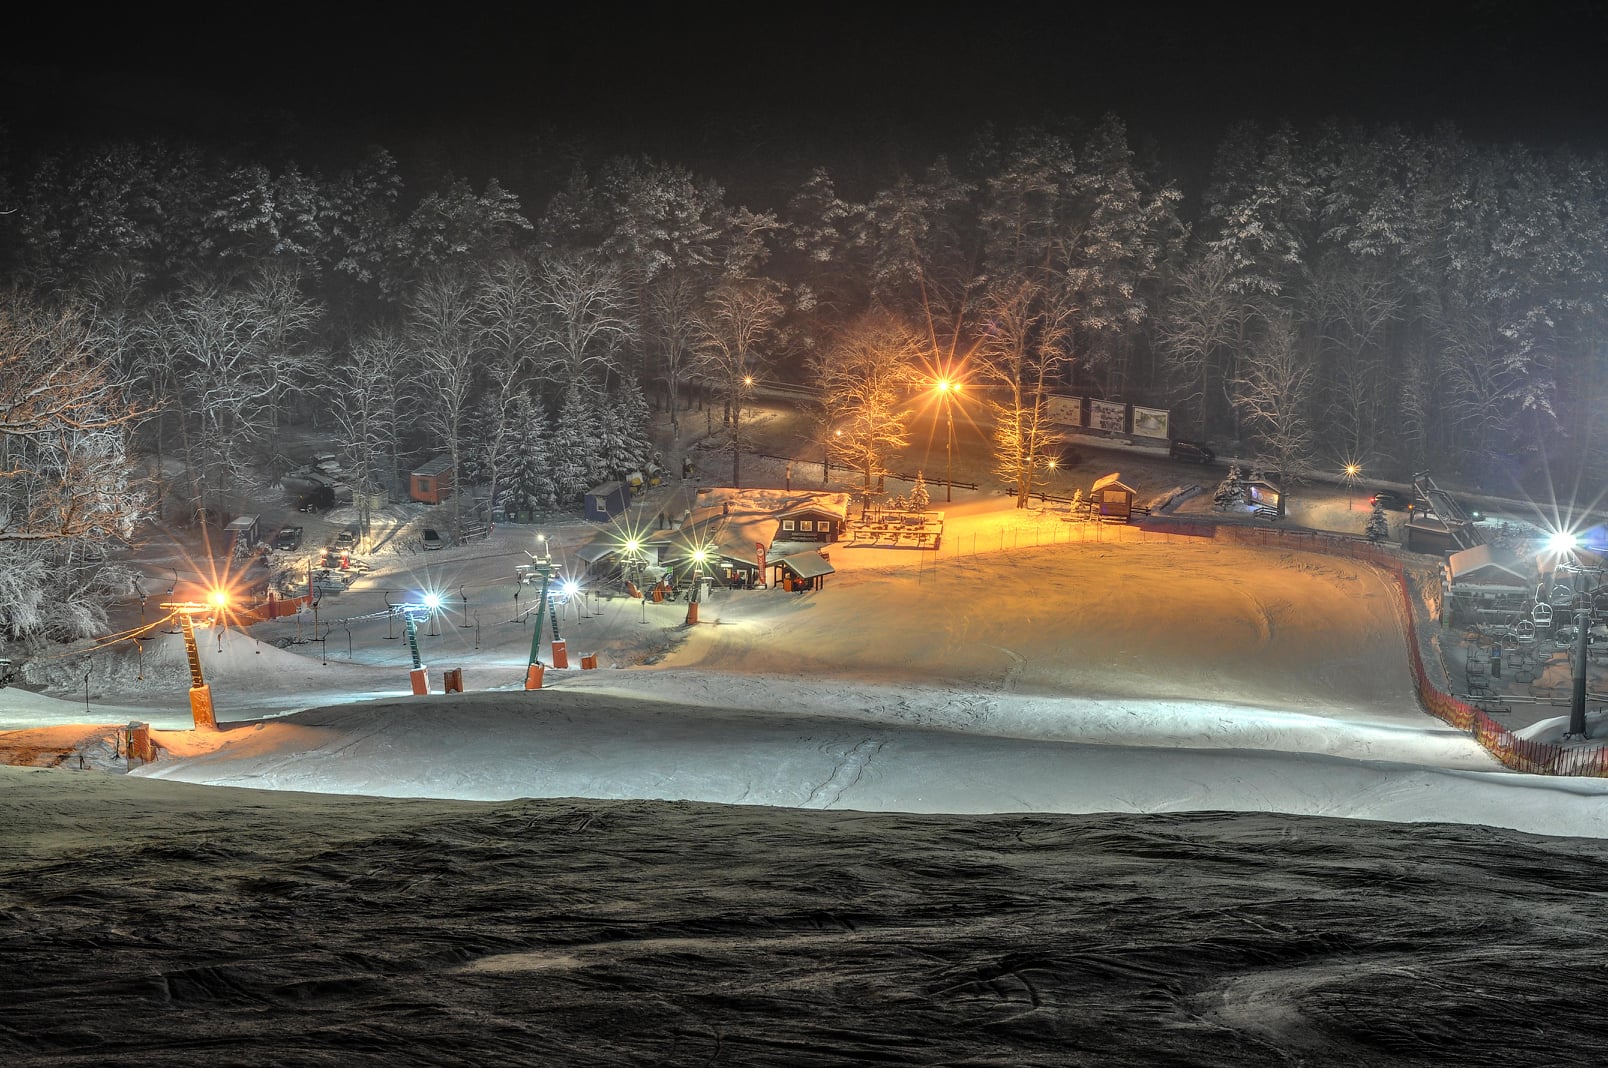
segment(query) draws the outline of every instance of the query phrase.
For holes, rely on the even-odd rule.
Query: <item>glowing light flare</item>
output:
[[[574,597],[579,591],[579,585],[575,580],[567,579],[562,582],[560,589],[563,595],[567,597]]]
[[[1569,531],[1559,530],[1549,534],[1547,539],[1546,546],[1549,551],[1559,554],[1566,554],[1571,553],[1579,547],[1579,540],[1577,535]]]
[[[432,591],[426,593],[422,596],[421,601],[426,610],[433,612],[437,610],[441,607],[443,602],[440,594]]]

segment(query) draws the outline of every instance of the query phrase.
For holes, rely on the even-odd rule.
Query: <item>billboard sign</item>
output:
[[[1049,423],[1066,427],[1079,427],[1083,426],[1082,413],[1083,397],[1049,396],[1046,400],[1046,418]]]
[[[1122,435],[1126,430],[1126,405],[1122,403],[1091,399],[1089,403],[1090,413],[1090,426],[1094,429]]]
[[[1133,427],[1132,432],[1134,436],[1166,440],[1170,438],[1169,427],[1169,414],[1166,410],[1133,406]]]

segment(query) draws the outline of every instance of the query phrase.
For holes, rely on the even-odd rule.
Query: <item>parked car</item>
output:
[[[1405,494],[1392,490],[1377,490],[1370,498],[1370,505],[1394,511],[1408,511],[1409,499]]]
[[[432,528],[424,528],[422,532],[422,546],[424,550],[439,550],[445,547],[446,541],[438,531]]]
[[[297,550],[303,544],[304,528],[300,526],[291,526],[283,528],[276,533],[273,540],[273,545],[275,549],[287,551]]]
[[[1184,440],[1173,440],[1170,445],[1169,454],[1172,460],[1177,461],[1198,463],[1203,465],[1213,463],[1216,458],[1215,452],[1203,442]]]
[[[345,527],[336,535],[333,544],[337,549],[350,550],[356,547],[360,534],[359,527],[354,523]]]

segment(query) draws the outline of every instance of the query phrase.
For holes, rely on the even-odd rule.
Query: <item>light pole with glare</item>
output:
[[[1360,469],[1356,463],[1347,463],[1344,468],[1348,490],[1348,512],[1353,511],[1355,488]]]
[[[696,625],[699,621],[699,604],[701,596],[702,584],[701,570],[708,557],[708,551],[704,548],[699,548],[692,553],[693,568],[692,573],[692,584],[688,599],[687,614],[684,622],[688,625]]]
[[[960,384],[944,377],[936,382],[935,388],[942,399],[945,413],[947,434],[946,441],[946,502],[952,502],[954,431],[953,426],[952,395],[960,389]]]

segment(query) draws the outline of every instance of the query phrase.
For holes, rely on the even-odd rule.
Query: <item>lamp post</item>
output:
[[[947,434],[946,441],[946,502],[952,502],[954,431],[953,424],[952,395],[960,389],[959,383],[943,378],[937,381],[935,388],[942,399],[945,413]]]
[[[701,598],[702,582],[701,569],[708,557],[707,549],[699,548],[692,553],[693,568],[692,573],[692,584],[688,599],[687,614],[684,622],[688,625],[696,625],[699,621],[699,603]]]
[[[1347,463],[1344,468],[1348,490],[1348,512],[1353,511],[1355,487],[1360,468],[1356,463]]]

